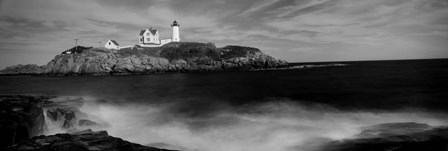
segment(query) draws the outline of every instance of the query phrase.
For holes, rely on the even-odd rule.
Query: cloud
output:
[[[124,1],[120,0],[96,0],[100,5],[104,5],[116,8],[118,7],[122,7],[126,8],[130,10],[134,10],[138,11],[139,10],[146,9],[155,4],[155,0],[128,0]]]
[[[34,20],[26,18],[15,17],[7,16],[0,16],[0,33],[2,39],[21,39],[29,37],[33,38],[38,36],[39,34],[44,33],[51,33],[67,31],[66,27],[68,26],[62,22],[52,21],[54,22],[49,22]]]
[[[290,61],[315,61],[349,59],[341,58],[331,54],[334,48],[345,49],[348,56],[357,56],[351,53],[355,50],[373,55],[378,54],[370,51],[378,48],[387,49],[394,54],[406,53],[413,58],[421,58],[435,55],[431,52],[425,53],[425,47],[435,49],[439,52],[446,47],[446,43],[441,43],[438,39],[446,39],[446,34],[448,30],[448,2],[444,0],[379,0],[375,1],[361,0],[249,0],[242,1],[234,0],[190,0],[186,1],[172,0],[133,0],[124,2],[116,0],[82,0],[78,1],[62,0],[36,0],[32,1],[14,0],[2,0],[0,12],[1,16],[0,29],[3,37],[21,37],[21,40],[34,41],[33,36],[39,35],[41,44],[51,43],[65,49],[74,37],[82,38],[85,45],[96,46],[98,41],[105,41],[109,39],[116,39],[125,44],[135,44],[135,33],[144,28],[151,26],[159,29],[163,38],[171,35],[170,23],[174,20],[178,20],[181,25],[181,38],[187,41],[214,42],[219,46],[230,44],[248,44],[259,47],[267,53],[280,58],[286,58]],[[304,52],[315,53],[315,57],[305,57]],[[426,43],[419,42],[417,37],[426,37]],[[55,37],[59,37],[57,41],[64,44],[55,44]],[[387,57],[400,59],[402,55]],[[442,53],[441,57],[448,57],[448,53]],[[26,30],[31,32],[21,32]]]
[[[419,1],[359,1],[343,0],[341,1],[324,1],[317,4],[312,3],[305,5],[310,7],[296,7],[294,12],[302,12],[302,15],[292,15],[292,17],[279,17],[267,23],[268,25],[282,29],[290,30],[301,29],[321,32],[315,37],[316,42],[338,42],[350,44],[380,45],[384,45],[389,40],[399,40],[402,33],[411,33],[419,30],[430,29],[435,29],[429,22],[425,22],[430,18],[443,16],[441,15],[435,15],[431,12],[415,11],[414,8],[420,6],[429,4]],[[415,26],[408,29],[405,28],[417,23],[418,22],[419,26]],[[307,9],[317,5],[319,9]],[[406,32],[399,33],[400,30],[405,30]],[[425,18],[420,18],[420,16],[425,16]],[[285,16],[284,13],[279,16]],[[425,15],[430,15],[430,17]]]

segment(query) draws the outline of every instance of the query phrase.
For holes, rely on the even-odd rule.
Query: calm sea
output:
[[[415,107],[444,110],[448,109],[448,58],[438,60],[420,60],[386,61],[342,62],[312,63],[293,63],[293,65],[313,65],[337,63],[342,63],[348,66],[341,66],[303,69],[287,70],[278,70],[247,72],[192,73],[173,73],[150,75],[120,76],[86,76],[64,77],[0,77],[0,94],[31,94],[54,95],[87,96],[93,96],[116,100],[123,100],[142,103],[146,102],[183,101],[198,104],[207,104],[217,102],[224,102],[234,105],[242,105],[261,102],[272,101],[278,99],[287,99],[293,101],[321,103],[344,109],[396,109],[406,107]]]
[[[296,63],[292,65],[321,65],[340,63],[347,65],[287,70],[278,70],[243,72],[191,73],[172,73],[148,75],[122,76],[85,76],[63,77],[0,77],[0,94],[24,94],[70,96],[80,96],[87,100],[94,98],[105,99],[116,103],[108,105],[88,104],[82,109],[94,118],[108,123],[109,127],[103,128],[112,135],[137,143],[165,148],[188,150],[211,151],[242,151],[259,150],[263,151],[310,150],[321,140],[335,140],[350,138],[359,133],[361,127],[375,124],[399,122],[417,122],[437,126],[448,125],[446,114],[448,110],[448,59],[432,60],[373,61],[353,62]]]

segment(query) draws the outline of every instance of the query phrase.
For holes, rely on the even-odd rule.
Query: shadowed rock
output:
[[[168,151],[170,150],[161,149],[150,147],[144,146],[126,141],[116,137],[109,136],[106,131],[98,131],[86,130],[68,134],[67,133],[45,136],[37,136],[23,141],[7,149],[10,151],[55,151],[53,150],[60,151],[107,151],[111,150],[116,151]]]
[[[43,109],[47,110],[46,111],[46,116],[48,120],[54,124],[59,128],[67,130],[76,130],[76,126],[78,125],[78,119],[81,117],[87,117],[86,113],[81,112],[80,109],[84,104],[84,100],[85,101],[82,97],[77,97],[79,98],[55,98],[48,101],[43,104]]]
[[[40,135],[44,131],[45,127],[45,119],[41,105],[43,101],[51,99],[52,97],[23,96],[21,95],[14,96],[0,96],[0,133],[2,140],[0,143],[0,150],[2,150],[9,146],[22,140],[33,136]]]
[[[0,142],[0,150],[39,151],[86,151],[91,150],[138,151],[160,151],[164,150],[128,142],[116,137],[109,136],[106,131],[101,131],[95,132],[90,130],[80,131],[76,130],[78,126],[104,126],[103,123],[86,119],[87,115],[79,110],[83,105],[84,99],[80,97],[49,97],[35,96],[10,95],[6,96],[0,96],[0,135],[2,139]],[[71,134],[66,133],[46,136],[42,135],[47,129],[45,114],[47,114],[47,120],[60,124],[55,128],[60,128]],[[99,101],[104,102],[104,100]]]

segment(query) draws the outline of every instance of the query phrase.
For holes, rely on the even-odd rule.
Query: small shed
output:
[[[114,40],[109,40],[107,43],[106,41],[105,48],[112,49],[119,49],[120,47],[118,43]]]

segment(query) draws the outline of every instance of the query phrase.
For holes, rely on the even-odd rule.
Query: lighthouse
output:
[[[178,42],[180,41],[180,37],[179,28],[180,24],[178,24],[178,23],[175,19],[174,21],[171,25],[173,32],[172,41],[174,42]]]
[[[144,47],[160,47],[171,42],[180,42],[180,28],[179,30],[180,25],[175,19],[171,25],[173,32],[172,31],[172,36],[171,38],[163,39],[159,39],[159,31],[156,29],[151,27],[141,30],[138,36],[139,46]],[[119,48],[125,48],[123,47],[125,46],[121,47]],[[117,46],[119,45],[117,44],[116,44]]]

